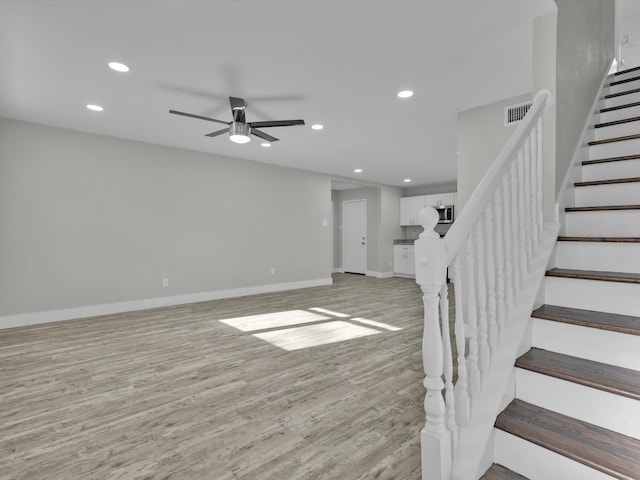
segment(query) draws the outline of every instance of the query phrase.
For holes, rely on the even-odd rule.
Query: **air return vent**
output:
[[[519,122],[523,119],[530,108],[532,104],[531,102],[524,103],[510,106],[505,108],[505,118],[504,122],[505,126],[515,124]]]

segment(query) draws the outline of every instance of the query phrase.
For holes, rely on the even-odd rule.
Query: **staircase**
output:
[[[542,480],[640,479],[640,67],[612,75],[604,88],[603,108],[596,113],[588,157],[579,166],[578,181],[574,183],[575,205],[566,209],[561,234],[556,244],[554,268],[548,270],[544,283],[544,305],[532,312],[530,348],[516,360],[515,397],[499,415],[494,425],[494,464],[481,478],[485,480],[525,479]]]

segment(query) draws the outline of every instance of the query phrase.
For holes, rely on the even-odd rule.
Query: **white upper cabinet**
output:
[[[456,197],[456,192],[439,194],[427,195],[425,197],[426,205],[434,207],[438,206],[442,206],[455,205]]]
[[[414,196],[410,197],[404,197],[400,199],[400,226],[406,226],[419,225],[418,214],[426,205],[425,201],[425,196]]]
[[[431,207],[454,205],[456,204],[456,192],[449,193],[428,195],[406,197],[400,198],[400,226],[407,226],[420,225],[418,217],[420,210],[426,206],[433,206]]]

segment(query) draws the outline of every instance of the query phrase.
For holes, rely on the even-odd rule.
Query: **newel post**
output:
[[[443,377],[443,346],[440,325],[439,302],[439,292],[446,279],[446,259],[444,242],[434,230],[439,218],[438,212],[433,207],[425,207],[418,216],[424,231],[415,243],[416,281],[420,286],[423,293],[424,311],[424,325],[422,347],[423,366],[425,373],[424,385],[426,389],[424,405],[426,416],[426,423],[421,433],[422,480],[442,480],[450,478],[452,462],[451,432],[445,427],[445,404],[442,392],[444,386]]]

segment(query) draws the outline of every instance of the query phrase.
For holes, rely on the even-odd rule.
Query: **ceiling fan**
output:
[[[244,99],[236,97],[229,97],[233,120],[228,122],[198,115],[173,110],[169,110],[169,113],[228,125],[228,127],[223,129],[206,134],[205,136],[214,137],[228,132],[230,140],[236,143],[246,143],[250,141],[250,135],[254,135],[272,143],[279,140],[257,128],[303,125],[305,124],[304,120],[283,120],[269,121],[245,122],[245,108],[248,104]]]

